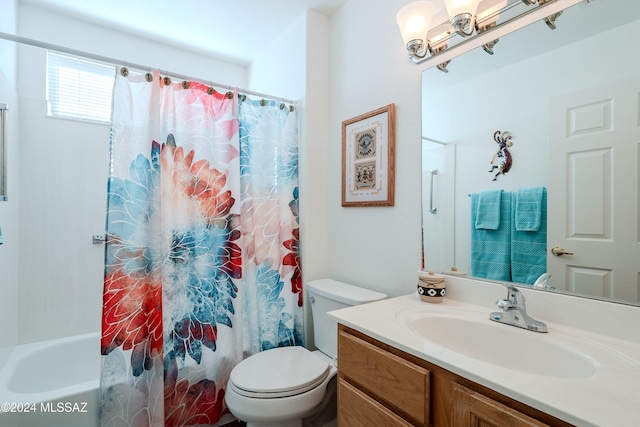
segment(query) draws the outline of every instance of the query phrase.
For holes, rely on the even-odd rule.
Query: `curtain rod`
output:
[[[109,63],[113,65],[121,65],[136,69],[143,70],[153,69],[153,67],[137,64],[87,52],[49,43],[23,37],[3,32],[0,32],[0,39],[11,41],[23,44],[78,56],[103,62]],[[230,90],[237,89],[244,94],[275,100],[297,105],[298,101],[283,98],[248,90],[238,88],[231,86],[208,81],[209,85]],[[187,80],[192,80],[204,83],[201,78],[197,78],[185,75],[182,75],[158,69],[161,74],[165,74],[178,79]]]

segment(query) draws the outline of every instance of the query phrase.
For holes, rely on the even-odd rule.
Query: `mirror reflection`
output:
[[[431,68],[423,73],[423,247],[425,269],[516,283],[531,286],[540,277],[539,286],[577,295],[635,304],[640,303],[640,255],[638,215],[638,144],[640,140],[640,117],[638,111],[640,87],[640,60],[635,42],[640,26],[640,2],[632,0],[613,0],[605,2],[583,2],[564,11],[553,32],[541,21],[501,38],[491,57],[478,48],[452,61],[447,75]],[[519,254],[526,264],[540,264],[540,269],[529,269],[527,278],[514,277],[514,257],[511,236],[487,258],[507,265],[507,277],[490,275],[472,261],[478,260],[477,221],[479,197],[499,193],[514,206],[520,193],[531,189],[544,190],[546,213],[542,219],[544,235],[527,235]],[[507,155],[493,136],[508,133]],[[542,253],[527,253],[537,244],[543,246]],[[505,220],[515,222],[515,212],[512,208]]]

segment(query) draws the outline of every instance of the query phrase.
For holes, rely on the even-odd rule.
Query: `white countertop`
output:
[[[423,359],[577,426],[639,427],[640,423],[640,308],[608,304],[604,311],[611,310],[621,324],[616,328],[615,320],[605,319],[599,322],[593,306],[607,303],[533,291],[526,292],[528,313],[537,320],[545,322],[550,329],[547,335],[505,325],[499,327],[513,328],[514,332],[537,339],[555,340],[593,357],[596,361],[593,375],[580,378],[566,378],[534,374],[507,368],[475,359],[434,344],[413,331],[406,321],[418,312],[462,314],[467,317],[492,323],[488,318],[489,313],[498,309],[489,301],[496,301],[495,295],[502,297],[504,287],[494,284],[479,284],[447,278],[447,296],[441,304],[431,304],[421,301],[417,293],[334,311],[330,313],[338,322],[406,352]],[[558,307],[557,298],[570,298],[570,306],[557,316],[542,307]],[[579,329],[585,318],[596,318],[592,321],[603,328],[587,324],[589,330]],[[482,292],[481,303],[469,302],[478,291]],[[537,312],[548,314],[547,319],[536,314],[536,304],[541,304]],[[539,364],[552,363],[541,356]],[[580,319],[577,326],[566,319]],[[634,336],[624,337],[629,331],[635,332]],[[581,311],[591,311],[591,317]],[[611,312],[602,315],[611,317]]]

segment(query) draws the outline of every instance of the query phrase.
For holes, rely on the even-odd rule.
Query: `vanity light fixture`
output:
[[[480,46],[489,54],[493,54],[493,48],[501,36],[542,19],[551,29],[555,29],[555,21],[564,9],[586,0],[443,0],[449,19],[448,23],[432,22],[439,9],[432,1],[417,1],[407,4],[397,13],[396,21],[401,33],[410,58],[415,63],[428,62],[429,66],[435,66],[442,71],[447,72],[446,66],[452,58]],[[463,39],[457,43],[452,43],[454,35],[460,35]],[[497,22],[501,15],[506,16],[504,22]],[[436,34],[428,34],[436,28]]]
[[[482,26],[478,26],[476,14],[480,0],[444,0],[444,5],[448,14],[452,29],[436,36],[432,42],[426,38],[438,7],[430,1],[416,1],[405,6],[397,13],[396,20],[400,30],[405,44],[410,56],[414,61],[426,58],[428,53],[433,56],[447,49],[448,45],[447,41],[453,32],[464,37],[472,36],[474,31],[483,32],[494,25],[500,12],[489,14]],[[492,48],[498,40],[494,40],[485,45],[485,51],[493,55]],[[437,64],[437,68],[444,72],[448,72],[446,67],[450,60]],[[505,5],[508,0],[501,0]]]

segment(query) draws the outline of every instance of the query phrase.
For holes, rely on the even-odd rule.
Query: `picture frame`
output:
[[[395,104],[390,104],[342,122],[342,207],[381,206],[394,206],[395,154]]]

